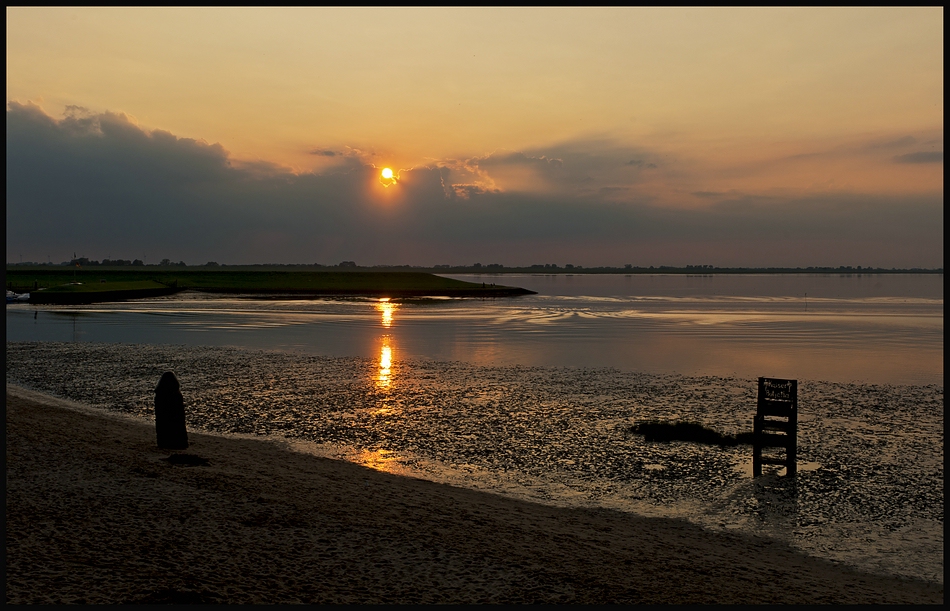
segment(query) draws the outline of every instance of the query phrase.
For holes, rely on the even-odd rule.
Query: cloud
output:
[[[943,163],[944,157],[943,151],[922,151],[896,156],[893,160],[898,163],[911,164],[936,163]]]
[[[656,152],[620,145],[607,139],[575,140],[574,141],[522,151],[496,151],[486,155],[459,160],[440,160],[435,163],[452,171],[447,182],[446,193],[464,196],[475,191],[559,194],[570,193],[575,195],[594,194],[619,196],[623,193],[642,200],[652,197],[646,193],[637,191],[634,187],[644,182],[645,171],[657,170],[657,164],[649,160],[660,157]]]
[[[543,155],[538,157],[528,155],[522,152],[507,152],[505,153],[494,153],[479,159],[479,158],[472,160],[482,167],[488,167],[508,165],[532,165],[542,167],[552,166],[560,168],[563,164],[560,159],[552,158],[548,158]]]
[[[491,193],[498,193],[499,189],[489,189],[477,184],[451,184],[449,188],[449,195],[457,198],[468,199],[476,195],[481,195]]]
[[[657,168],[657,165],[654,163],[647,163],[640,159],[635,159],[627,162],[626,165],[630,166],[634,166],[640,168]]]
[[[555,261],[580,265],[674,265],[700,262],[721,265],[807,265],[940,266],[943,260],[943,195],[892,197],[839,193],[786,197],[697,189],[696,196],[713,201],[697,209],[659,205],[644,186],[669,169],[645,167],[659,157],[652,151],[595,140],[567,143],[535,150],[506,151],[458,160],[435,160],[425,166],[401,170],[398,186],[381,189],[376,168],[355,148],[337,156],[347,162],[319,172],[295,173],[274,163],[237,161],[219,144],[181,137],[162,130],[145,131],[124,113],[92,113],[77,109],[56,120],[35,105],[9,102],[7,112],[7,260],[67,260],[74,251],[83,256],[186,260],[190,263],[322,262],[356,261],[361,264],[412,264],[467,263],[490,260],[510,265]],[[524,189],[507,188],[521,179]],[[627,164],[631,159],[645,161],[643,166]]]
[[[917,138],[909,135],[901,137],[895,138],[883,141],[876,141],[866,144],[867,149],[886,149],[901,148],[914,145],[918,142]]]

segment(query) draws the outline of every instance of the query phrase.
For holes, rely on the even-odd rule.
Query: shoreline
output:
[[[30,294],[29,303],[66,305],[98,303],[164,296],[188,290],[213,294],[252,295],[262,298],[313,298],[333,296],[406,298],[427,296],[438,297],[470,297],[493,298],[534,294],[534,291],[516,287],[489,285],[456,280],[429,273],[412,271],[391,272],[373,271],[267,271],[187,270],[103,269],[85,268],[72,270],[39,269],[33,270],[7,270],[7,290]]]
[[[259,290],[242,288],[226,289],[155,289],[124,291],[105,291],[82,293],[76,293],[37,291],[25,294],[30,296],[26,302],[32,305],[85,305],[164,297],[191,292],[212,295],[223,295],[268,300],[288,300],[359,297],[401,299],[447,297],[489,299],[513,297],[536,294],[536,292],[516,287],[487,287],[474,289],[441,289],[437,290],[421,289],[355,289],[351,290],[339,289],[314,290],[306,289]]]
[[[209,466],[175,466],[154,443],[154,428],[148,421],[7,387],[7,603],[132,602],[317,603],[628,602],[651,603],[821,603],[943,602],[943,585],[863,573],[797,552],[783,543],[751,536],[709,532],[679,519],[638,517],[609,510],[558,508],[381,472],[350,463],[304,454],[269,440],[190,432],[191,446],[186,452],[207,459]]]
[[[635,516],[683,518],[708,530],[762,536],[785,542],[796,550],[868,573],[943,583],[944,539],[942,462],[943,388],[850,385],[803,382],[809,411],[801,418],[802,473],[794,481],[772,475],[752,479],[750,451],[682,443],[654,443],[629,433],[629,426],[643,419],[677,417],[729,434],[751,423],[748,397],[755,398],[755,380],[620,373],[613,370],[518,367],[487,368],[470,364],[405,360],[395,370],[392,384],[381,384],[375,359],[317,356],[234,348],[68,343],[8,344],[8,382],[107,410],[151,418],[154,381],[164,370],[176,371],[185,391],[190,428],[214,434],[248,434],[299,441],[317,454],[384,471],[552,506],[610,508]]]

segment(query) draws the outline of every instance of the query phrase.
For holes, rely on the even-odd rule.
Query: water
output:
[[[384,304],[373,300],[322,300],[270,301],[189,294],[139,302],[63,307],[7,306],[7,336],[9,341],[70,341],[232,346],[285,350],[319,355],[401,359],[418,358],[488,365],[611,367],[622,371],[751,377],[763,376],[843,382],[857,381],[896,384],[943,384],[943,275],[759,275],[751,276],[613,275],[505,276],[455,276],[464,279],[520,286],[539,291],[539,295],[497,300],[433,299]]]
[[[423,300],[398,303],[372,300],[269,301],[194,297],[77,307],[7,306],[7,380],[16,384],[109,409],[148,416],[155,382],[165,369],[178,372],[188,404],[189,427],[219,432],[267,435],[291,440],[299,449],[350,460],[379,469],[560,505],[608,507],[641,514],[684,517],[712,529],[734,530],[780,538],[809,553],[879,572],[943,581],[943,348],[942,276],[708,277],[660,276],[487,276],[474,279],[540,290],[537,296],[497,301]],[[691,420],[728,434],[750,429],[755,400],[755,378],[763,374],[800,379],[799,477],[751,477],[748,446],[724,448],[684,443],[648,443],[628,430],[644,419]]]

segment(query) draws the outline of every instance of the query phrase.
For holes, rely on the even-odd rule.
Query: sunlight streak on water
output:
[[[382,345],[380,350],[379,365],[379,370],[377,378],[377,388],[389,388],[392,382],[391,375],[393,357],[393,353],[389,336],[384,336]]]
[[[391,302],[389,298],[381,298],[376,305],[376,309],[381,313],[381,325],[385,328],[391,328],[393,321],[393,316],[397,306],[396,304]]]

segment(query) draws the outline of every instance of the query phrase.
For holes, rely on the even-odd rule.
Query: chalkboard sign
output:
[[[760,378],[760,396],[764,399],[772,401],[782,401],[795,402],[797,398],[797,380],[793,380],[766,378]]]

